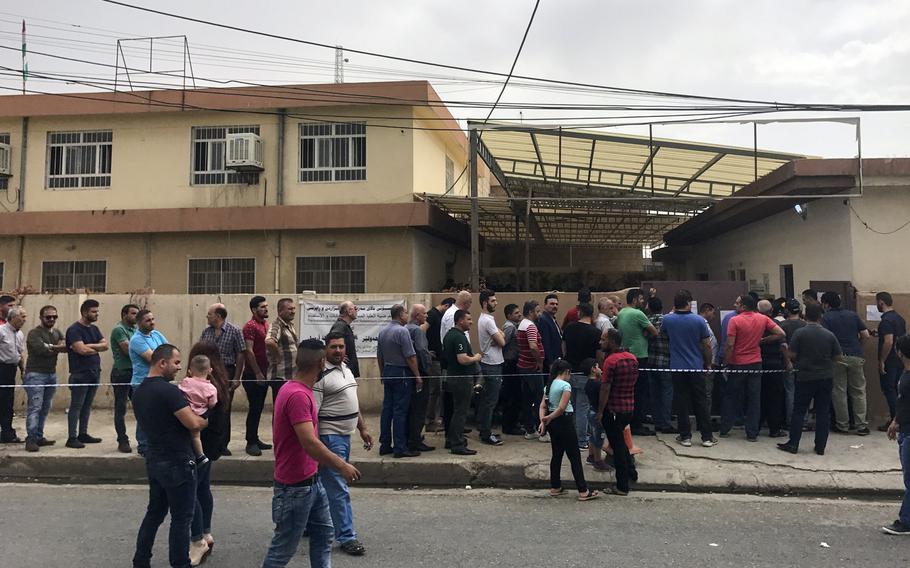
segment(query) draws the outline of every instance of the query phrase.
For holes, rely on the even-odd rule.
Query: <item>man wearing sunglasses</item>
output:
[[[46,305],[39,310],[39,325],[28,333],[26,343],[28,355],[23,383],[26,385],[27,399],[26,430],[27,430],[26,451],[37,452],[40,447],[54,445],[55,441],[44,438],[44,426],[56,389],[57,380],[56,371],[58,355],[66,351],[64,336],[56,327],[58,316],[55,306]]]

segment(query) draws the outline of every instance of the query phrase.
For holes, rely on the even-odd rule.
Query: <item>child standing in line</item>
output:
[[[549,430],[552,453],[550,464],[551,487],[549,494],[554,497],[566,493],[561,484],[560,473],[564,454],[569,459],[578,494],[578,501],[587,501],[599,497],[598,492],[590,490],[585,481],[574,422],[574,410],[571,404],[571,385],[568,381],[571,375],[571,366],[567,361],[560,359],[552,364],[539,409],[540,424],[538,433],[541,437]]]
[[[179,386],[194,413],[199,416],[206,416],[209,410],[217,404],[218,396],[216,387],[209,381],[208,377],[212,370],[210,359],[204,355],[197,355],[190,360],[189,369],[190,375],[182,380]],[[200,432],[195,430],[192,434],[192,443],[197,465],[203,465],[209,461],[203,451]]]

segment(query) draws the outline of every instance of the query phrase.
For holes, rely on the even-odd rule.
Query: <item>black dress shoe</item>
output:
[[[94,437],[86,433],[87,434],[80,434],[77,439],[84,444],[93,444],[102,442],[101,438]]]
[[[424,443],[420,443],[413,448],[413,451],[420,452],[426,452],[433,451],[436,449],[434,446],[430,446]]]
[[[265,443],[258,439],[256,443],[260,450],[270,450],[274,447],[270,444]]]
[[[29,452],[39,452],[39,447],[38,443],[35,439],[28,438],[25,444],[25,450]]]
[[[518,428],[510,429],[512,428],[508,429],[503,429],[503,434],[507,435],[516,436],[523,436],[525,432],[522,429]]]
[[[13,435],[13,436],[0,439],[0,443],[9,444],[14,444],[21,443],[24,441],[17,436]]]
[[[391,447],[380,447],[379,452],[380,456],[384,455],[388,455],[393,453],[393,451]]]
[[[81,449],[85,447],[83,443],[76,438],[69,438],[66,443],[66,447],[76,449]]]
[[[656,435],[654,431],[647,428],[642,427],[636,428],[631,430],[633,436],[652,436]]]
[[[451,445],[447,440],[444,444],[444,448],[447,449],[451,449]]]
[[[799,448],[789,443],[780,443],[776,445],[778,449],[792,454],[797,454]]]
[[[257,457],[262,455],[262,452],[257,443],[248,443],[245,449],[246,453],[251,456]]]
[[[232,452],[227,448],[223,448],[221,452],[221,456],[232,456]]]
[[[454,449],[450,452],[455,455],[464,455],[462,456],[476,455],[478,451],[465,448],[458,449]]]
[[[420,452],[408,450],[409,451],[394,453],[394,458],[400,458],[417,457],[421,455]]]
[[[849,430],[842,429],[838,427],[834,426],[830,428],[830,432],[832,433],[841,434],[850,434]]]
[[[52,446],[56,444],[56,440],[51,440],[43,437],[38,440],[37,441],[38,446],[41,447]]]
[[[464,434],[468,434],[472,432],[472,429],[470,428],[464,428],[463,431]]]
[[[815,449],[815,453],[818,455],[824,455],[825,453],[825,449],[816,447]]]
[[[769,433],[769,437],[772,438],[780,438],[788,436],[789,435],[785,432],[781,431],[777,431]]]

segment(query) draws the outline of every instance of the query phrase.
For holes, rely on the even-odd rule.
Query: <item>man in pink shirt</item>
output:
[[[349,483],[358,480],[361,474],[356,468],[328,449],[319,439],[317,428],[318,411],[312,391],[313,386],[319,379],[325,363],[325,347],[321,340],[307,339],[299,345],[296,357],[296,374],[280,390],[276,399],[273,417],[273,435],[275,460],[272,510],[275,527],[274,535],[262,565],[263,568],[285,567],[294,555],[305,529],[309,535],[310,567],[329,567],[334,530],[330,514],[327,496],[317,476],[318,466],[322,464],[336,470]]]
[[[744,397],[746,405],[745,428],[747,440],[753,442],[757,441],[760,423],[761,372],[762,364],[760,343],[769,341],[780,342],[784,332],[772,319],[756,311],[757,301],[752,295],[741,295],[733,305],[738,314],[729,321],[724,349],[724,362],[729,372],[725,373],[726,383],[723,392],[720,433],[721,437],[727,437],[733,426],[734,420],[743,407]]]

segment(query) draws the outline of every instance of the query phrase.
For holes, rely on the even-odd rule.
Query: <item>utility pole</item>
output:
[[[22,21],[21,37],[22,41],[22,95],[26,94],[26,83],[28,71],[28,66],[26,57],[27,53],[26,40],[26,22],[24,18]]]
[[[343,47],[340,45],[336,45],[335,50],[335,74],[334,81],[336,84],[340,84],[344,83],[344,63],[348,61],[343,54]]]

